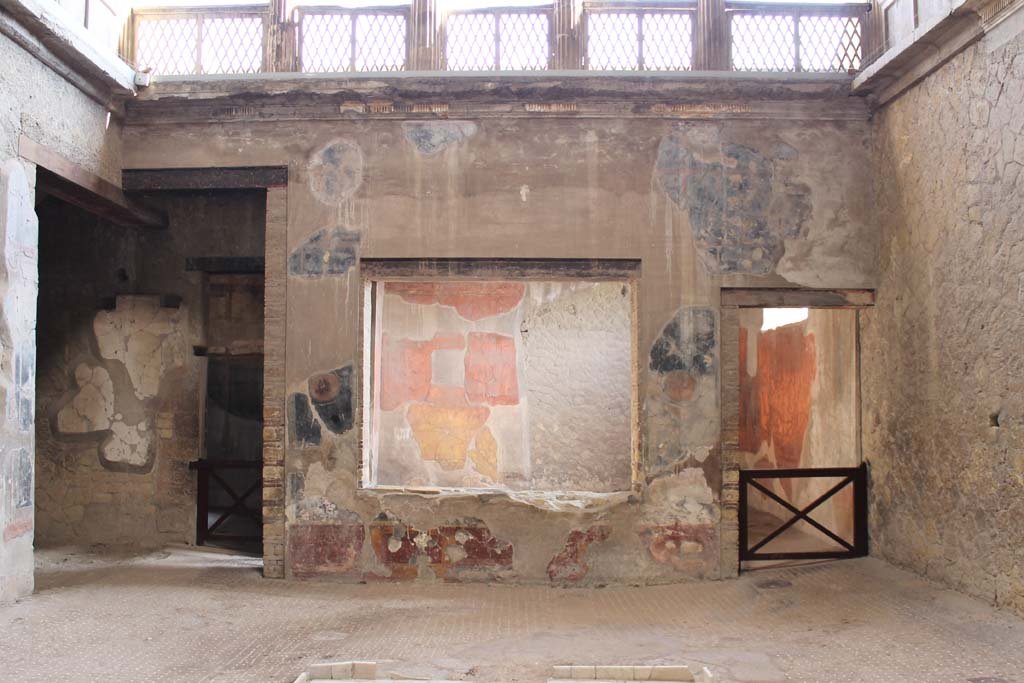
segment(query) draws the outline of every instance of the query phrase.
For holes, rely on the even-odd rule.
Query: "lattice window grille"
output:
[[[586,20],[586,68],[593,70],[644,70],[679,71],[692,69],[694,44],[693,37],[693,13],[688,11],[670,12],[601,11],[588,13]]]
[[[491,13],[459,13],[448,15],[446,23],[446,62],[448,70],[463,71],[497,70],[498,66],[497,57],[497,31],[498,15]]]
[[[199,43],[199,33],[198,20],[195,16],[188,18],[150,18],[140,19],[136,26],[136,66],[141,69],[149,68],[155,73],[165,75],[184,75],[197,73],[199,61],[198,49]]]
[[[588,68],[594,70],[638,70],[640,65],[640,19],[638,14],[633,12],[602,12],[588,14],[586,20],[586,58]]]
[[[202,36],[200,44],[200,60],[202,74],[251,74],[260,72],[262,67],[264,26],[262,17],[251,17],[211,17],[203,18],[200,25]]]
[[[140,18],[136,25],[136,62],[139,68],[150,68],[154,73],[162,75],[228,74],[253,74],[262,71],[263,62],[264,21],[262,16],[212,16],[194,15],[188,16]]]
[[[348,14],[336,14],[316,13],[302,16],[300,25],[301,41],[301,67],[304,72],[312,72],[325,73],[350,71],[353,63],[351,50],[352,42],[352,17]]]
[[[550,53],[550,15],[545,12],[465,12],[448,15],[446,23],[446,41],[445,52],[447,69],[453,71],[470,71],[493,70],[511,71],[524,70],[544,70],[549,67]]]
[[[406,16],[399,14],[368,14],[356,14],[356,28],[355,71],[399,71],[406,69],[407,39],[407,25]]]
[[[730,20],[732,69],[739,71],[771,71],[792,72],[797,70],[796,39],[796,17],[792,15],[775,15],[767,14],[733,13]]]
[[[498,66],[499,70],[545,70],[549,67],[550,45],[550,22],[547,14],[535,13],[513,13],[499,15],[498,29],[499,33],[499,45]]]
[[[799,20],[799,30],[800,68],[804,71],[845,73],[861,69],[861,17],[819,15],[820,16],[801,16]]]
[[[642,44],[642,69],[647,70],[672,71],[691,70],[693,65],[693,15],[688,12],[659,12],[657,13],[646,13],[641,16]]]
[[[406,69],[407,43],[407,19],[404,14],[392,13],[341,13],[315,12],[301,15],[300,26],[300,50],[302,71],[323,73],[355,71],[373,72],[384,71],[398,71]]]

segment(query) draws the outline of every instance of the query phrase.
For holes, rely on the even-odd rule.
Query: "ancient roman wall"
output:
[[[251,329],[250,320],[231,320],[231,298],[203,272],[186,271],[186,258],[198,256],[262,257],[264,202],[263,192],[221,192],[217,193],[177,193],[146,198],[149,205],[167,211],[170,226],[163,230],[140,230],[108,225],[67,205],[44,204],[41,208],[38,387],[37,402],[37,545],[104,543],[147,547],[194,541],[196,499],[194,474],[188,471],[188,462],[201,458],[201,431],[206,359],[193,353],[196,346],[228,351],[233,341],[225,328],[238,327],[233,338],[248,337],[234,352],[258,352],[262,330]],[[208,336],[208,311],[214,319],[213,334]],[[259,311],[262,292],[255,294]]]
[[[651,582],[718,576],[735,571],[735,509],[723,511],[723,465],[720,451],[718,290],[721,283],[798,284],[823,287],[872,287],[875,261],[868,174],[869,130],[864,115],[693,119],[615,115],[587,117],[504,116],[373,116],[334,95],[309,99],[307,112],[319,107],[325,120],[303,120],[294,99],[262,109],[259,96],[238,110],[207,99],[197,120],[176,104],[161,104],[157,92],[127,131],[128,168],[287,165],[288,171],[286,249],[268,248],[268,273],[285,272],[285,315],[269,317],[267,335],[284,334],[285,387],[269,392],[268,415],[286,415],[283,433],[268,420],[265,514],[283,506],[286,528],[265,547],[269,573],[348,580],[497,580],[568,583]],[[638,462],[632,489],[593,496],[499,489],[435,492],[370,488],[363,478],[362,392],[367,378],[363,343],[366,260],[439,258],[637,260],[635,354]],[[445,456],[471,470],[471,439],[461,437],[446,445]],[[461,332],[482,323],[437,300]],[[415,453],[420,447],[410,429],[389,434]],[[429,279],[453,267],[430,261],[420,273]],[[278,478],[276,437],[285,439],[283,476]],[[268,278],[268,312],[279,292]],[[523,330],[500,332],[519,344]],[[620,463],[630,462],[629,448],[619,446]],[[476,278],[508,280],[480,270]],[[597,376],[592,390],[605,396]],[[228,111],[236,121],[215,121]],[[268,245],[283,237],[268,231]],[[540,454],[557,463],[558,452]]]
[[[1024,507],[1024,359],[1018,350],[1024,330],[1024,281],[1021,277],[1024,237],[1024,37],[1020,32],[1003,44],[1006,31],[990,34],[879,112],[876,118],[875,186],[882,243],[878,306],[863,313],[863,448],[871,467],[871,533],[872,553],[956,588],[1019,611],[1024,610],[1024,568],[1020,561]]]
[[[35,166],[18,158],[19,137],[24,135],[97,175],[116,181],[120,170],[120,125],[116,120],[108,123],[107,111],[8,39],[0,35],[0,134],[0,232],[3,236],[3,267],[0,271],[0,288],[3,292],[0,369],[4,414],[0,430],[0,603],[31,593],[32,583],[34,422],[37,226],[34,210]]]

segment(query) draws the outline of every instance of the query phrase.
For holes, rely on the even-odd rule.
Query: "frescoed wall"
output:
[[[628,490],[631,486],[632,300],[627,282],[526,282],[446,281],[442,282],[381,282],[377,286],[380,332],[374,343],[376,401],[368,436],[372,444],[371,484],[420,487],[466,487],[605,492]]]
[[[539,93],[520,81],[498,87],[467,81],[460,96],[410,77],[388,83],[386,108],[353,84],[321,94],[299,113],[288,96],[257,89],[239,100],[217,84],[201,102],[170,97],[171,83],[132,102],[127,118],[128,169],[287,166],[287,188],[272,189],[276,225],[267,229],[267,398],[264,427],[265,570],[268,574],[352,581],[407,580],[556,582],[565,584],[648,583],[727,576],[736,571],[735,472],[724,472],[721,442],[719,289],[729,286],[871,287],[874,276],[873,216],[866,187],[869,128],[865,109],[832,83],[783,85],[753,105],[764,119],[723,110],[700,118],[654,113],[649,103],[676,96],[656,84],[630,82],[630,111],[585,87],[570,91],[579,113],[540,116],[522,107]],[[616,284],[556,271],[561,263],[634,263],[628,296]],[[381,282],[376,310],[366,299],[367,282]],[[375,311],[381,318],[368,345],[366,321]],[[385,277],[389,263],[407,269],[403,277]],[[540,264],[524,275],[522,262]]]

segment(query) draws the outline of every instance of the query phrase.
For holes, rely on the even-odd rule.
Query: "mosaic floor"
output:
[[[353,585],[265,580],[259,574],[259,560],[216,553],[174,549],[141,556],[40,551],[35,596],[0,610],[0,681],[258,682],[289,683],[314,661],[347,659],[377,660],[381,675],[495,682],[546,680],[553,664],[699,664],[709,666],[722,681],[897,682],[1024,683],[1024,620],[926,582],[872,559],[753,571],[734,581],[640,588],[571,589],[467,585]]]

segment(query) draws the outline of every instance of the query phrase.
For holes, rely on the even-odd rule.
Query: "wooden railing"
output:
[[[552,0],[551,4],[440,12],[436,0],[413,0],[409,6],[361,8],[299,6],[286,17],[281,0],[273,0],[269,6],[137,9],[132,13],[126,32],[126,59],[139,68],[150,68],[159,75],[250,74],[262,71],[295,71],[328,73],[410,71],[541,71],[551,69],[618,71],[667,71],[714,70],[850,73],[860,69],[865,41],[865,16],[871,4],[750,3],[737,0],[684,0],[639,2]]]
[[[738,515],[739,535],[739,561],[776,560],[839,559],[867,556],[868,552],[867,495],[867,467],[863,465],[852,468],[759,469],[740,471]],[[776,479],[803,480],[810,479],[837,481],[808,504],[799,507],[761,482]],[[792,515],[751,545],[751,495],[753,491]],[[811,514],[827,503],[838,504],[836,495],[848,488],[852,490],[848,510],[851,520],[852,538],[844,538],[842,534],[815,519]],[[801,522],[830,541],[835,549],[820,549],[804,548],[781,551],[767,551],[767,547]],[[827,487],[827,482],[821,481],[818,488]]]
[[[262,540],[262,512],[260,500],[262,488],[262,461],[234,460],[217,461],[201,460],[189,463],[189,469],[198,473],[197,489],[196,545],[203,545],[211,541],[256,542]],[[227,495],[227,505],[211,506],[211,495],[216,489]],[[248,473],[241,486],[224,478],[228,472],[241,472]],[[254,529],[253,533],[224,532],[225,525]],[[211,521],[213,514],[217,517]]]

